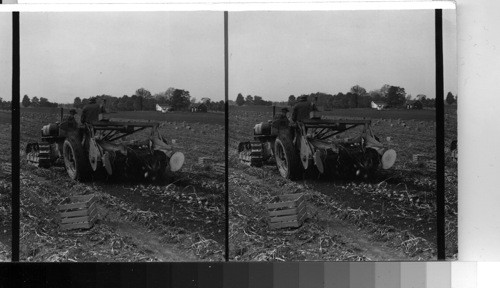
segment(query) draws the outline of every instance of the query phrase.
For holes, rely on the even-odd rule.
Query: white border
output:
[[[456,5],[451,1],[421,1],[417,2],[344,2],[284,3],[273,2],[259,3],[226,3],[216,2],[212,3],[152,4],[20,4],[0,5],[0,12],[10,11],[29,12],[61,12],[66,11],[71,12],[120,11],[118,12],[137,11],[143,12],[150,11],[228,11],[232,12],[243,11],[312,11],[335,10],[345,11],[352,10],[414,10],[437,9],[455,9]]]

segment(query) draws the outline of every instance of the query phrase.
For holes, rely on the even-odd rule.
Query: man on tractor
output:
[[[101,107],[96,103],[96,99],[94,98],[90,98],[88,104],[83,107],[81,118],[81,123],[83,124],[87,123],[91,123],[95,121],[98,121],[100,110],[101,112]]]
[[[290,126],[290,122],[287,116],[287,114],[289,110],[287,107],[285,107],[281,109],[281,113],[275,115],[272,124],[272,128],[276,130],[277,132],[276,134],[284,135],[291,138]]]
[[[314,111],[318,111],[317,110],[314,104],[314,103],[309,102],[306,95],[302,95],[298,97],[297,98],[297,102],[294,106],[292,112],[292,121],[295,122],[300,122],[305,119],[309,119],[310,117],[310,112]]]

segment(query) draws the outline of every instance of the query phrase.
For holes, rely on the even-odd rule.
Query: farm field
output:
[[[174,140],[174,150],[184,153],[186,158],[183,168],[163,180],[137,182],[125,179],[107,180],[101,177],[82,183],[70,180],[64,167],[38,168],[27,164],[22,152],[21,175],[21,192],[20,257],[22,261],[208,261],[223,261],[225,234],[225,200],[224,174],[214,170],[212,164],[198,165],[198,157],[211,156],[218,163],[224,163],[224,114],[208,113],[198,114],[190,113],[162,114],[155,112],[129,112],[107,114],[112,120],[161,121],[160,133],[169,141]],[[72,230],[64,231],[59,228],[56,206],[68,196],[94,194],[98,197],[98,221],[90,230]],[[45,125],[59,120],[59,109],[21,109],[21,148],[29,142],[39,141],[40,129]],[[136,139],[146,134],[137,133],[129,137]]]
[[[10,261],[11,257],[11,243],[12,239],[11,230],[12,223],[11,210],[11,200],[12,195],[11,176],[11,115],[10,111],[6,111],[0,110],[0,262],[5,261]]]
[[[373,119],[372,129],[385,145],[397,151],[397,161],[391,169],[385,170],[380,169],[371,181],[318,178],[313,172],[305,175],[302,180],[290,181],[282,178],[275,166],[251,167],[239,163],[237,152],[238,142],[253,140],[253,125],[272,119],[272,107],[231,107],[229,111],[229,166],[230,260],[253,261],[328,260],[356,261],[361,260],[431,260],[437,258],[436,237],[436,180],[435,173],[426,168],[426,163],[413,161],[413,154],[425,154],[430,159],[435,159],[435,118],[433,110],[410,111],[402,110],[379,111],[368,109],[336,110],[323,113],[326,117]],[[279,194],[306,193],[308,218],[299,229],[288,228],[273,230],[268,227],[268,218],[264,206]],[[457,258],[457,165],[446,150],[446,254],[448,258]],[[457,124],[456,109],[446,109],[446,145],[456,138]]]

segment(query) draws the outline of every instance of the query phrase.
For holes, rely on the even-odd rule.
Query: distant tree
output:
[[[369,97],[370,97],[372,101],[383,101],[387,100],[385,99],[380,91],[381,90],[373,90],[369,92]]]
[[[39,104],[39,100],[38,97],[34,96],[33,96],[31,100],[32,106],[37,107],[38,107],[40,103]]]
[[[241,106],[245,104],[245,100],[243,95],[240,92],[237,96],[236,100],[236,104],[239,106]]]
[[[412,100],[412,96],[413,95],[409,94],[405,97],[406,99],[406,101],[411,101]]]
[[[358,95],[359,96],[363,96],[367,95],[366,89],[358,85],[356,85],[351,88],[350,92]]]
[[[455,98],[455,103],[459,104],[458,103],[458,95],[456,95]]]
[[[134,101],[131,97],[125,101],[125,110],[128,111],[133,111],[134,109]]]
[[[41,97],[39,100],[39,106],[42,107],[48,107],[51,105],[49,105],[50,103],[47,98]]]
[[[450,105],[454,103],[455,101],[455,99],[452,93],[450,92],[448,92],[446,99],[446,103]]]
[[[293,106],[295,104],[296,98],[294,95],[290,95],[288,98],[288,104],[289,106]]]
[[[358,108],[358,94],[350,92],[349,91],[346,95],[348,100],[349,105],[348,103],[349,108]]]
[[[253,100],[254,100],[252,96],[251,95],[247,95],[245,99],[245,104],[249,105],[253,104]]]
[[[367,94],[368,95],[358,97],[358,108],[369,108],[371,104],[372,98]]]
[[[427,98],[426,95],[422,94],[418,94],[415,99],[421,101]]]
[[[174,93],[176,90],[177,89],[173,87],[169,87],[165,92],[165,98],[168,100],[172,98]]]
[[[211,99],[207,97],[204,97],[200,99],[201,103],[205,103],[205,104],[212,101],[211,100]]]
[[[142,109],[145,110],[149,111],[153,111],[155,110],[157,101],[153,98],[145,98],[147,99],[143,99],[142,104]]]
[[[386,99],[389,92],[390,87],[394,87],[388,84],[384,84],[380,89],[379,91],[380,91],[382,98]]]
[[[190,98],[189,91],[184,90],[180,89],[176,89],[173,93],[171,100],[170,98],[170,103],[174,110],[187,110],[190,104]]]
[[[265,102],[261,96],[256,96],[258,95],[254,96],[253,101],[254,105],[264,105],[265,103]]]
[[[80,97],[76,97],[74,100],[73,107],[76,108],[81,108],[82,106],[82,101]]]
[[[140,89],[136,90],[135,95],[138,95],[136,96],[146,98],[150,98],[152,97],[151,93],[147,90],[143,88],[138,88]]]
[[[22,103],[23,107],[29,107],[31,104],[31,102],[28,96],[29,95],[24,95],[23,100],[22,98]]]
[[[396,107],[402,106],[405,102],[405,98],[406,94],[404,88],[399,87],[395,86],[391,86],[388,91],[387,96],[387,103],[389,106]]]
[[[333,96],[332,106],[335,108],[340,109],[349,108],[349,100],[348,96],[340,92],[336,95]]]
[[[190,100],[190,103],[194,104],[195,102],[196,104],[196,99],[197,101],[196,97],[192,97]]]

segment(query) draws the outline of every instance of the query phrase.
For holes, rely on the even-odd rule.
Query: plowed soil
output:
[[[186,160],[181,171],[169,174],[165,179],[152,181],[137,181],[121,177],[110,179],[104,176],[95,175],[90,181],[82,183],[70,180],[64,167],[38,168],[27,164],[22,152],[21,175],[21,222],[20,257],[22,261],[220,261],[224,259],[225,224],[224,219],[224,175],[213,168],[213,163],[198,165],[198,157],[214,157],[214,163],[224,163],[224,143],[223,114],[213,113],[187,113],[181,117],[153,112],[129,112],[125,115],[109,114],[110,120],[131,121],[156,121],[161,123],[160,132],[176,150],[185,154]],[[59,217],[55,207],[70,195],[95,194],[98,200],[98,220],[92,228],[64,231],[59,226]],[[26,143],[39,141],[40,129],[44,125],[58,121],[60,113],[56,110],[26,108],[21,111],[21,147],[25,147]],[[129,140],[144,137],[145,133],[130,136]]]
[[[313,172],[306,172],[300,180],[290,181],[282,178],[274,164],[259,168],[247,166],[238,162],[237,148],[238,142],[253,140],[253,125],[272,119],[272,107],[231,107],[229,116],[230,154],[229,178],[230,204],[230,259],[247,261],[264,260],[278,261],[298,260],[436,260],[436,176],[425,160],[413,161],[413,154],[424,154],[429,159],[436,159],[434,111],[376,111],[359,109],[343,110],[335,116],[335,111],[324,113],[330,117],[345,118],[350,111],[350,118],[361,119],[372,116],[372,129],[387,147],[396,150],[398,157],[394,166],[387,170],[379,169],[374,178],[368,180],[356,179],[336,179]],[[272,200],[275,195],[303,193],[307,196],[308,218],[300,228],[269,229],[265,204]],[[447,258],[457,258],[456,226],[457,207],[456,203],[457,167],[448,150],[446,150],[446,186]],[[456,137],[456,110],[447,109],[446,144]]]

